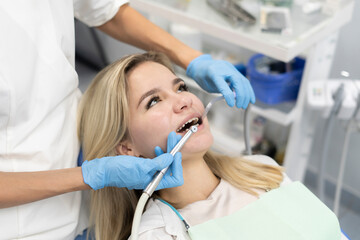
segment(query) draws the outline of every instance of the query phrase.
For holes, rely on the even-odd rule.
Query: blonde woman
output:
[[[227,217],[258,201],[268,191],[290,183],[283,171],[273,160],[265,156],[253,156],[245,158],[235,158],[214,154],[209,150],[214,140],[207,119],[201,119],[204,107],[200,100],[187,90],[185,82],[176,76],[167,58],[159,53],[152,52],[128,56],[110,65],[99,73],[86,91],[80,104],[79,119],[79,134],[86,160],[115,155],[125,155],[148,158],[156,157],[154,149],[157,145],[156,152],[159,156],[166,147],[167,135],[172,132],[182,136],[191,125],[198,124],[198,130],[188,141],[182,149],[182,169],[184,181],[183,186],[159,190],[149,201],[143,215],[139,231],[139,239],[190,239],[187,227],[191,229],[209,222]],[[96,239],[127,239],[131,231],[132,216],[139,197],[141,193],[123,188],[105,188],[92,192],[91,213],[91,220]],[[192,234],[192,239],[201,239]],[[246,232],[251,229],[241,229]],[[225,237],[220,239],[235,239]],[[203,231],[200,235],[206,236]]]

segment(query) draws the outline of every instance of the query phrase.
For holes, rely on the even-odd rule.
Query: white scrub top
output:
[[[0,171],[13,172],[36,171],[76,167],[79,146],[76,134],[76,114],[78,101],[81,94],[78,88],[78,78],[75,68],[74,15],[90,26],[98,26],[111,19],[116,13],[121,5],[128,1],[94,0],[25,0],[21,1],[0,1]],[[81,192],[74,192],[19,206],[0,210],[0,239],[73,239],[87,224],[86,218],[80,213],[81,197]]]

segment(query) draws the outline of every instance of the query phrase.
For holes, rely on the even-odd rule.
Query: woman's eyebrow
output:
[[[145,93],[141,96],[139,100],[137,108],[138,106],[139,108],[139,106],[143,100],[147,97],[152,95],[160,91],[160,89],[158,88],[154,88],[150,90]]]
[[[184,80],[180,78],[175,78],[173,81],[173,85],[175,85],[179,83],[180,82],[184,82]]]
[[[158,88],[153,88],[142,95],[139,100],[137,108],[140,105],[143,100],[149,96],[150,96],[160,91],[160,89]],[[184,80],[180,78],[177,78],[173,79],[173,85],[175,85],[181,82],[184,82]]]

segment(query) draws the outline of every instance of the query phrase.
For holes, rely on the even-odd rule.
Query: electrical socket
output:
[[[310,108],[317,110],[322,110],[327,106],[326,97],[326,88],[325,86],[326,82],[324,81],[310,81],[308,85],[307,96],[307,102]]]

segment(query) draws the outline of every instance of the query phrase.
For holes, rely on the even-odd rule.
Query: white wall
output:
[[[360,1],[356,0],[355,2],[355,6],[351,22],[342,28],[340,32],[336,51],[332,69],[330,73],[330,78],[339,78],[341,77],[340,73],[343,69],[349,72],[351,76],[349,77],[356,79],[360,79],[360,25]]]

